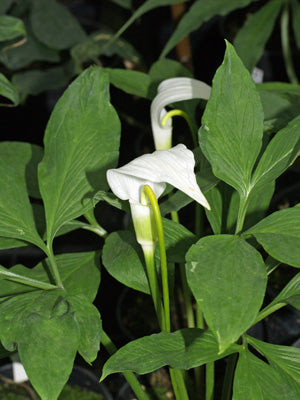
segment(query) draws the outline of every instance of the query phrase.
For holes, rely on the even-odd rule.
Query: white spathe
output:
[[[193,153],[182,144],[180,144],[168,150],[159,150],[152,153],[143,155],[135,159],[124,166],[117,169],[111,169],[107,171],[107,180],[114,194],[122,200],[128,200],[132,203],[141,203],[141,193],[143,186],[148,184],[152,189],[156,197],[159,198],[163,192],[167,183],[180,190],[205,207],[210,209],[208,202],[202,193],[196,181],[196,177],[194,173],[195,162]]]
[[[158,87],[157,91],[158,93],[151,103],[151,123],[155,146],[157,150],[169,149],[172,145],[172,119],[170,118],[167,122],[166,126],[163,125],[161,121],[167,112],[165,108],[168,104],[174,103],[180,101],[194,99],[203,99],[208,100],[211,92],[211,87],[203,82],[198,80],[184,77],[173,78],[162,81]]]

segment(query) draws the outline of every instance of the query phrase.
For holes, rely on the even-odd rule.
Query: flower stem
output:
[[[174,110],[169,111],[163,118],[161,122],[163,126],[164,125],[165,126],[169,118],[171,118],[175,116],[179,116],[183,117],[186,121],[189,127],[190,131],[192,135],[193,143],[194,147],[197,147],[197,128],[187,113],[181,110],[177,109],[172,109]]]
[[[182,371],[175,369],[169,368],[170,375],[172,384],[173,387],[176,400],[189,400],[188,394],[186,389],[185,384],[183,377]]]
[[[165,319],[164,324],[164,328],[167,332],[171,332],[170,311],[169,289],[168,280],[168,276],[167,261],[164,237],[162,221],[161,215],[157,200],[150,186],[146,184],[143,188],[144,192],[148,196],[153,212],[155,220],[159,244],[160,255],[161,269],[162,282],[163,294],[164,315]],[[189,400],[183,376],[181,370],[169,368],[170,375],[175,395],[177,400]]]
[[[145,184],[144,190],[148,197],[152,208],[155,220],[158,238],[159,244],[160,255],[161,271],[162,284],[163,294],[163,300],[165,321],[165,325],[164,329],[168,332],[171,332],[170,313],[169,285],[168,282],[168,273],[166,253],[164,236],[161,215],[157,200],[150,186]]]
[[[150,400],[148,394],[144,391],[136,377],[132,372],[124,372],[123,374],[133,391],[137,397],[138,400]],[[117,350],[117,348],[107,334],[103,331],[102,330],[101,338],[101,342],[106,349],[107,351],[110,355],[114,354]]]
[[[161,295],[158,282],[156,269],[155,262],[154,253],[155,247],[146,246],[142,246],[143,251],[145,260],[146,266],[147,275],[151,294],[153,301],[156,313],[161,330],[165,330],[165,316],[162,302],[161,301]]]
[[[221,400],[230,400],[231,398],[232,385],[237,358],[237,353],[235,353],[230,356],[229,355],[228,362],[226,368],[223,384],[222,395]]]
[[[206,364],[206,400],[213,400],[214,396],[214,362],[210,362]]]
[[[287,1],[285,1],[285,2],[281,16],[281,22],[280,20],[281,30],[281,39],[283,55],[284,60],[287,74],[289,79],[292,84],[299,84],[298,80],[294,67],[293,62],[290,45],[289,28],[289,6]]]

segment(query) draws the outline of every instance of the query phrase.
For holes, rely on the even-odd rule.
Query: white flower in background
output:
[[[195,162],[193,153],[189,150],[182,143],[173,148],[166,150],[160,150],[153,153],[140,156],[124,166],[117,169],[111,169],[107,171],[107,179],[113,193],[122,200],[129,200],[138,242],[145,246],[148,239],[150,243],[156,240],[156,234],[153,225],[153,220],[150,224],[151,216],[151,210],[143,192],[144,185],[149,185],[158,199],[163,193],[167,183],[180,190],[205,207],[210,209],[208,202],[202,193],[196,181],[196,177],[194,173]],[[148,220],[149,229],[142,225],[142,219],[144,224]],[[150,237],[150,229],[153,235]]]
[[[156,150],[162,150],[172,148],[172,118],[168,119],[165,127],[162,123],[162,120],[167,112],[165,108],[168,104],[174,103],[180,101],[194,99],[203,99],[208,100],[210,96],[211,88],[210,86],[201,81],[189,78],[182,77],[178,78],[173,78],[162,81],[157,89],[158,93],[152,102],[151,107],[151,123],[155,146]]]

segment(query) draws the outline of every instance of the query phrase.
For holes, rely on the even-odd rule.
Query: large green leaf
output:
[[[239,345],[233,345],[229,347],[225,353],[220,356],[218,353],[218,345],[214,336],[211,332],[202,330],[197,328],[190,328],[177,331],[172,333],[163,332],[144,337],[133,341],[124,346],[120,349],[108,360],[104,366],[101,381],[111,373],[131,371],[141,374],[149,373],[163,366],[168,365],[173,368],[184,369],[188,369],[205,364],[208,362],[214,361],[239,350]]]
[[[228,43],[223,63],[214,77],[211,96],[207,104],[202,120],[203,125],[199,131],[199,138],[201,149],[211,165],[215,175],[236,189],[243,198],[249,193],[251,173],[262,144],[263,124],[263,112],[261,102],[253,81],[249,73],[242,64],[231,45]]]
[[[18,88],[14,85],[1,73],[0,74],[0,95],[7,98],[7,99],[11,100],[14,105],[17,105],[19,102],[19,95]]]
[[[259,252],[239,237],[231,235],[217,235],[204,237],[191,247],[186,256],[187,262],[187,277],[189,285],[200,307],[203,311],[206,322],[218,340],[220,353],[239,338],[253,323],[258,313],[264,297],[267,279],[265,265]],[[247,310],[246,314],[243,310]]]
[[[59,290],[29,293],[13,297],[3,302],[0,306],[0,333],[1,341],[8,350],[12,350],[17,345],[21,361],[32,384],[42,398],[46,400],[56,400],[66,382],[72,370],[74,360],[80,339],[80,332],[77,320],[69,306],[68,300],[64,296],[64,292]]]
[[[30,20],[33,32],[40,42],[51,48],[60,50],[69,48],[77,43],[86,39],[86,35],[79,23],[75,18],[68,10],[65,6],[55,0],[33,0],[32,11],[31,10]]]
[[[255,0],[217,0],[209,1],[197,0],[190,8],[182,18],[179,23],[175,31],[165,46],[162,52],[160,57],[165,57],[169,52],[176,44],[190,33],[194,31],[200,27],[203,23],[209,20],[213,17],[217,15],[225,15],[234,10],[239,8],[243,8]]]
[[[48,123],[44,137],[45,155],[39,166],[39,184],[45,208],[47,225],[47,236],[50,241],[59,228],[65,223],[83,214],[87,208],[91,207],[93,194],[98,190],[107,189],[106,174],[107,169],[116,166],[117,161],[120,135],[120,124],[117,114],[109,102],[108,81],[107,75],[98,67],[91,67],[86,70],[71,84],[57,103]]]
[[[80,330],[80,340],[79,344],[78,351],[83,358],[89,363],[93,362],[96,358],[98,352],[100,348],[100,342],[102,329],[102,325],[100,315],[96,307],[90,303],[84,295],[76,295],[74,296],[69,296],[68,300],[70,303],[72,308],[75,312],[76,319],[78,323]]]
[[[299,399],[300,393],[299,383],[291,382],[283,372],[261,360],[247,350],[241,352],[237,365],[234,379],[233,394],[232,400],[295,400]]]
[[[284,263],[300,268],[300,227],[299,223],[300,213],[300,208],[298,205],[292,208],[281,210],[272,214],[265,218],[257,224],[246,231],[244,235],[246,236],[251,235],[255,236],[256,239],[272,257]]]
[[[259,60],[263,52],[266,43],[270,36],[275,24],[277,17],[282,6],[282,0],[271,0],[254,14],[249,17],[243,27],[238,32],[234,41],[234,45],[238,55],[239,55],[247,69],[251,72]]]
[[[119,231],[111,233],[106,239],[103,249],[102,262],[109,274],[119,281],[127,286],[139,291],[149,294],[150,292],[149,286],[144,267],[143,255],[140,247],[136,241],[134,233],[129,231]]]
[[[17,86],[22,96],[31,95],[36,95],[46,91],[50,89],[60,88],[67,84],[72,76],[74,75],[74,67],[71,63],[67,63],[57,67],[52,67],[45,70],[33,70],[21,72],[14,74],[12,79],[12,83]]]
[[[33,214],[33,210],[29,201],[28,194],[37,194],[36,177],[36,170],[37,164],[41,157],[41,148],[26,143],[8,142],[2,142],[0,145],[0,209],[0,236],[11,238],[24,240],[45,249],[44,243],[38,234],[36,228]]]
[[[0,41],[6,41],[14,39],[18,37],[25,36],[26,36],[26,32],[24,24],[22,20],[18,18],[12,16],[6,15],[2,15],[4,16],[0,16]]]
[[[8,46],[7,43],[1,44],[0,58],[0,62],[5,65],[8,69],[13,70],[17,70],[26,67],[35,61],[59,62],[60,58],[58,52],[45,46],[36,39],[33,35],[29,26],[26,25],[27,36],[26,37],[26,42],[21,42],[16,46]]]
[[[263,187],[270,182],[274,180],[286,170],[294,161],[300,152],[300,115],[291,121],[288,125],[276,134],[267,147],[262,156],[253,175],[251,185],[257,188]]]
[[[265,356],[271,365],[274,364],[287,373],[292,379],[296,381],[299,386],[300,391],[300,349],[295,347],[287,346],[277,345],[266,343],[248,336],[247,341],[257,350],[263,355]]]

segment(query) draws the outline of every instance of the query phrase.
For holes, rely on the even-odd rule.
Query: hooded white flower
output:
[[[152,189],[156,197],[159,198],[163,192],[167,183],[182,191],[205,207],[210,209],[208,202],[202,193],[196,181],[194,170],[195,162],[193,153],[189,150],[182,143],[173,148],[166,150],[160,150],[153,153],[143,155],[135,159],[126,165],[117,169],[111,169],[107,171],[107,180],[114,194],[122,200],[129,200],[130,204],[133,221],[136,233],[137,241],[142,245],[143,249],[154,244],[157,238],[155,225],[151,208],[150,208],[143,192],[144,185],[149,185]]]
[[[148,184],[152,189],[157,199],[163,192],[167,183],[182,191],[208,209],[210,208],[196,181],[194,170],[195,162],[193,153],[189,150],[182,143],[170,149],[156,151],[151,154],[145,154],[135,159],[126,165],[117,169],[111,169],[107,171],[107,180],[114,194],[122,200],[128,200],[132,203],[141,203],[141,192],[144,185]]]
[[[182,77],[180,78],[172,78],[161,82],[157,89],[158,93],[152,102],[151,107],[151,123],[155,146],[156,150],[162,150],[172,148],[172,118],[168,119],[166,126],[162,125],[162,120],[167,112],[165,108],[168,104],[174,103],[180,101],[192,99],[203,99],[208,100],[210,96],[211,88],[210,86],[201,81],[189,78]]]

